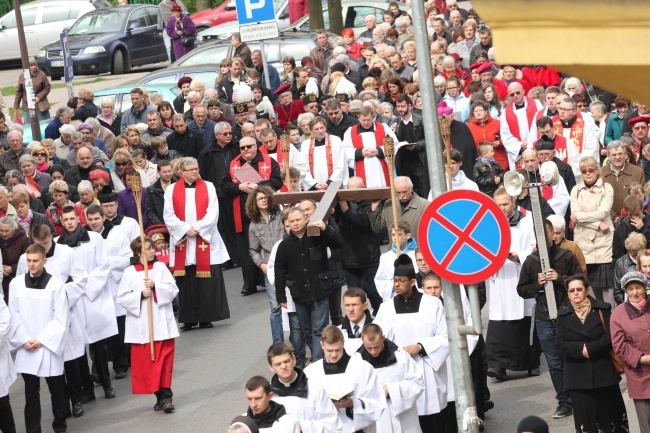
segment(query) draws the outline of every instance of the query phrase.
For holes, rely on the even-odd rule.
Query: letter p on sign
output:
[[[275,9],[272,1],[266,0],[235,0],[238,22],[240,26],[243,25],[268,21],[275,21]]]
[[[246,18],[248,19],[252,19],[253,17],[253,10],[262,9],[265,5],[266,4],[266,0],[260,0],[256,2],[251,0],[247,0],[245,1],[246,9],[245,7],[246,14]]]

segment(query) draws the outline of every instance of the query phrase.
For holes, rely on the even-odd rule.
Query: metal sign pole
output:
[[[264,71],[264,76],[269,90],[273,91],[270,80],[268,66],[266,58],[265,50],[265,46],[263,40],[260,40],[260,47],[261,55]]]
[[[31,81],[31,76],[29,68],[28,52],[22,17],[19,0],[13,0],[13,4],[15,13],[17,31],[23,71],[24,71],[24,81],[25,97],[28,103],[28,112],[30,116],[30,121],[32,132],[33,141],[40,141],[41,137],[39,121],[37,116],[35,98]]]
[[[432,67],[429,58],[430,51],[423,0],[412,0],[411,4],[414,26],[414,35],[416,50],[421,61],[417,63],[420,74],[420,89],[424,101],[423,108],[423,123],[426,140],[426,150],[430,183],[434,198],[446,191],[442,151],[443,147],[438,120]],[[466,338],[460,331],[460,327],[464,325],[463,311],[459,285],[442,280],[443,292],[444,296],[448,336],[450,343],[450,353],[455,396],[458,430],[464,432],[479,433],[478,419],[471,376],[471,370]],[[473,322],[481,322],[481,317],[473,317]]]

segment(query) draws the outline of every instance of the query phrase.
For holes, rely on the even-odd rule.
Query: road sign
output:
[[[275,14],[274,5],[272,0],[236,0],[236,11],[239,25],[243,25],[265,21],[275,20]]]
[[[71,83],[74,77],[73,68],[73,62],[68,43],[67,32],[64,32],[60,34],[61,45],[62,47],[62,53],[64,65],[64,75],[66,83]]]
[[[243,25],[239,27],[240,31],[241,41],[244,42],[255,41],[279,37],[279,30],[277,21],[272,21],[268,22],[248,25]]]
[[[474,284],[484,281],[499,270],[505,261],[510,249],[510,230],[508,221],[500,207],[488,196],[482,193],[468,190],[453,190],[440,195],[427,207],[420,221],[418,235],[418,243],[428,265],[437,275],[451,282],[461,284]]]

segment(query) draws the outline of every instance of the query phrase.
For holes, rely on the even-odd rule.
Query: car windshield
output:
[[[128,14],[128,10],[111,10],[109,11],[103,10],[99,13],[94,13],[86,14],[75,23],[68,33],[70,35],[84,35],[95,34],[120,33],[124,26],[123,24]]]

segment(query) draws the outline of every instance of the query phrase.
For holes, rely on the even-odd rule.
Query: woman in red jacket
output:
[[[350,28],[342,30],[341,34],[343,38],[347,54],[351,56],[355,61],[362,56],[362,46],[359,42],[355,40],[354,30]]]
[[[490,142],[494,145],[494,159],[500,164],[502,168],[507,169],[508,165],[508,160],[506,152],[500,137],[500,121],[492,118],[489,114],[489,105],[483,101],[475,101],[470,108],[470,115],[471,119],[468,125],[474,139],[476,147],[480,143],[485,141]]]

